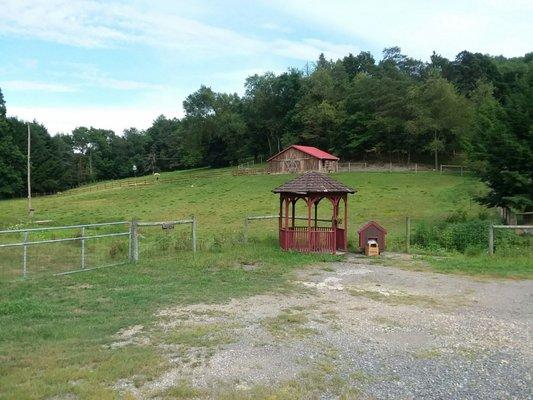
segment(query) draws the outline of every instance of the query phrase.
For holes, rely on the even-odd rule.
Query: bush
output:
[[[445,220],[435,225],[431,226],[426,223],[422,223],[417,226],[413,238],[413,244],[429,249],[437,250],[442,249],[449,251],[454,251],[463,252],[467,251],[471,254],[477,253],[487,246],[487,234],[490,221],[486,220],[474,219],[468,220],[465,213],[454,213]]]

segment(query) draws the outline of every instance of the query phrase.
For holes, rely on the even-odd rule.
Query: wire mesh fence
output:
[[[0,231],[0,278],[11,279],[18,277],[38,276],[42,274],[60,274],[80,270],[84,270],[127,261],[131,239],[131,235],[128,222],[113,222],[108,223],[11,230]]]
[[[196,251],[196,220],[192,216],[191,219],[165,222],[141,222],[137,221],[90,224],[40,228],[31,228],[0,231],[0,279],[7,280],[30,277],[35,277],[45,274],[61,275],[121,264],[127,262],[138,262],[141,250],[143,256],[149,258],[175,256],[177,252],[186,249]]]
[[[180,252],[187,251],[196,251],[196,219],[192,216],[190,219],[164,222],[139,222],[138,227],[138,249],[140,258],[163,259],[175,258]]]

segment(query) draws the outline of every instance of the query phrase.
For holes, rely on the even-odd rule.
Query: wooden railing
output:
[[[296,250],[305,252],[309,251],[318,252],[335,252],[335,234],[333,229],[328,227],[312,227],[309,231],[308,227],[296,227],[292,228],[282,228],[280,231],[280,247],[286,250]]]

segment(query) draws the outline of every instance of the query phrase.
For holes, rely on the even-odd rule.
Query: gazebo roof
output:
[[[354,189],[348,187],[324,174],[316,172],[308,172],[288,182],[287,182],[273,190],[274,193],[292,193],[306,195],[304,194],[325,193],[355,193]]]

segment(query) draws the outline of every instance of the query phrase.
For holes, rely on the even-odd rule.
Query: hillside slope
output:
[[[52,220],[51,225],[74,224],[138,219],[159,221],[187,217],[193,214],[199,219],[199,237],[238,235],[242,230],[243,218],[247,215],[277,214],[279,205],[278,197],[270,190],[293,177],[289,175],[232,176],[230,169],[163,173],[159,181],[155,181],[153,177],[145,177],[123,181],[123,186],[94,186],[90,190],[75,190],[52,196],[34,198],[35,220]],[[403,233],[405,216],[410,215],[414,222],[424,220],[428,222],[443,218],[459,208],[476,215],[482,208],[473,201],[474,196],[484,191],[484,185],[473,178],[427,172],[418,173],[352,172],[333,174],[335,178],[358,190],[349,200],[349,216],[350,238],[354,237],[356,228],[368,220],[375,219],[384,225],[394,237]],[[0,201],[0,228],[26,224],[26,199]],[[275,233],[276,222],[254,222],[251,231],[256,234]],[[321,204],[322,215],[326,217],[330,211],[327,206]],[[302,205],[299,214],[305,214]],[[132,186],[136,181],[140,186]]]

